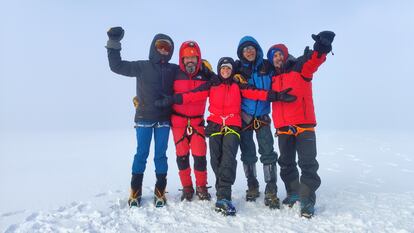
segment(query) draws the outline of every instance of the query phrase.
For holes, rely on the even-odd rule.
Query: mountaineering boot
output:
[[[128,204],[130,208],[135,207],[140,207],[141,205],[141,199],[142,193],[141,189],[133,190],[132,188],[130,191],[130,195],[128,200]]]
[[[282,202],[282,204],[289,206],[290,208],[300,199],[299,192],[300,188],[300,184],[298,179],[294,179],[293,181],[286,183],[285,182],[286,193],[287,191],[287,196]]]
[[[304,198],[300,200],[301,211],[300,212],[302,217],[309,218],[311,218],[314,214],[315,210],[314,209],[314,205],[315,203],[309,198]]]
[[[280,201],[278,197],[277,197],[276,170],[276,164],[264,164],[263,166],[265,182],[266,182],[265,195],[264,202],[267,207],[268,205],[270,209],[280,209]]]
[[[205,200],[210,201],[211,197],[211,196],[208,191],[208,187],[209,188],[211,187],[203,186],[197,186],[196,189],[196,195],[198,196],[199,200]]]
[[[181,200],[181,201],[185,200],[190,201],[192,200],[194,192],[194,190],[192,186],[185,186],[187,187],[182,187],[184,188],[179,191],[182,191]]]
[[[299,201],[299,195],[296,193],[288,193],[286,198],[282,201],[282,204],[289,206],[290,208],[293,207],[294,204],[298,201]]]
[[[143,174],[132,174],[131,180],[131,184],[130,195],[128,199],[128,203],[129,207],[138,207],[141,205],[142,187]]]
[[[156,182],[154,192],[154,205],[157,207],[163,207],[166,203],[165,190],[167,182],[166,178],[167,174],[156,174],[157,181]]]
[[[219,201],[218,199],[215,205],[215,211],[221,213],[226,216],[235,216],[236,214],[236,210],[231,201],[226,199],[220,199]]]
[[[165,190],[160,190],[156,187],[155,186],[154,195],[154,204],[156,208],[165,206],[167,201],[165,195]]]
[[[248,190],[246,190],[246,201],[256,201],[256,198],[260,196],[259,188],[259,184],[256,177],[257,175],[256,168],[256,164],[254,163],[252,164],[243,164],[244,171],[247,179],[248,186]]]

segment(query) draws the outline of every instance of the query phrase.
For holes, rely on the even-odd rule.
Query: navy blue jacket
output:
[[[160,108],[154,105],[155,100],[162,99],[166,95],[170,96],[173,95],[173,83],[175,75],[179,68],[178,65],[169,63],[173,52],[166,56],[159,53],[155,47],[155,41],[159,39],[165,39],[170,40],[173,46],[173,41],[169,36],[162,34],[156,34],[151,44],[149,56],[149,60],[125,61],[121,59],[120,50],[107,48],[108,54],[109,66],[113,72],[126,76],[136,78],[136,95],[138,99],[138,106],[136,109],[135,122],[144,121],[169,121],[171,114],[171,106]]]

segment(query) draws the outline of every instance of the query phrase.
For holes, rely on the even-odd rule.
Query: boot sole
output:
[[[281,203],[285,206],[289,206],[287,207],[291,208],[299,201],[296,202],[292,204],[288,203],[290,204]]]
[[[260,197],[260,193],[256,194],[258,195],[246,196],[246,201],[251,202],[255,202],[258,197]]]
[[[265,201],[265,206],[267,206],[271,209],[280,209],[280,204],[274,204],[274,205],[271,203]]]
[[[215,211],[224,215],[225,216],[234,216],[236,215],[236,211],[232,212],[234,211],[229,212],[221,208],[215,207]]]
[[[313,214],[305,213],[301,213],[301,217],[308,218],[306,219],[311,219],[313,216]]]

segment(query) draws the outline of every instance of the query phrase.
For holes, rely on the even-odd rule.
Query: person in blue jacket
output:
[[[277,196],[276,171],[277,154],[273,148],[274,141],[270,126],[271,120],[269,116],[270,110],[270,102],[243,98],[242,101],[242,123],[241,142],[240,146],[241,150],[241,157],[247,181],[248,188],[246,192],[246,201],[254,201],[260,196],[259,185],[256,175],[256,163],[258,159],[256,152],[256,147],[252,137],[255,132],[259,148],[260,160],[263,164],[264,176],[266,184],[265,193],[265,205],[271,208],[279,208],[279,200]],[[256,39],[250,36],[245,36],[240,41],[237,49],[237,53],[239,60],[236,61],[236,73],[241,75],[235,77],[241,82],[246,83],[260,89],[271,90],[271,80],[273,72],[273,68],[269,62],[263,58],[263,51]]]

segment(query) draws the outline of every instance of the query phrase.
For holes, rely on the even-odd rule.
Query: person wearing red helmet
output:
[[[207,173],[206,146],[204,128],[204,114],[206,103],[206,99],[180,105],[176,104],[173,105],[173,112],[171,117],[172,129],[176,150],[177,160],[177,165],[179,169],[179,176],[183,187],[182,192],[181,200],[191,201],[193,197],[194,191],[191,175],[190,158],[190,152],[194,162],[194,171],[196,188],[195,192],[200,200],[210,200],[211,196],[208,192],[207,185]],[[202,60],[201,53],[199,46],[195,41],[187,41],[182,43],[179,52],[179,65],[180,69],[175,77],[173,88],[174,88],[174,94],[178,94],[187,92],[207,82],[214,74],[211,70],[211,66],[206,60]]]
[[[321,184],[321,180],[317,173],[319,165],[316,159],[316,139],[314,127],[316,126],[316,120],[312,92],[312,81],[313,75],[317,70],[321,64],[325,62],[327,54],[332,50],[332,44],[335,34],[330,31],[324,31],[316,35],[311,35],[315,42],[313,51],[306,47],[304,55],[296,59],[288,53],[288,48],[283,44],[277,44],[272,46],[267,53],[268,60],[272,63],[275,69],[275,74],[272,78],[272,90],[279,91],[288,88],[292,88],[291,94],[297,96],[297,100],[289,103],[283,102],[272,102],[272,116],[274,125],[277,131],[280,154],[278,161],[280,168],[280,175],[285,185],[287,196],[282,203],[291,207],[298,201],[300,201],[301,207],[301,216],[309,218],[314,215],[314,207],[316,200],[316,196],[315,192]],[[298,155],[298,164],[301,169],[301,175],[299,176],[296,160],[296,152]]]

